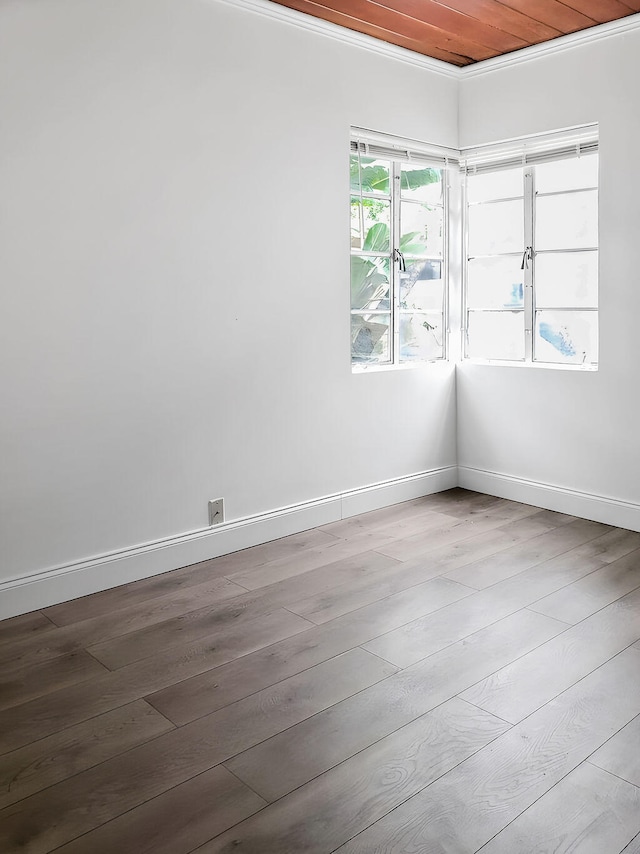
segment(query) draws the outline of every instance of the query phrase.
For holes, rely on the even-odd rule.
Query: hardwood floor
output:
[[[640,534],[458,489],[367,514],[0,623],[0,852],[86,854],[209,854],[240,851],[244,854],[372,854],[578,852],[582,854],[640,854]]]

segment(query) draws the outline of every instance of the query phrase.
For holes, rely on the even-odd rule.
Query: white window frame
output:
[[[500,171],[516,167],[523,167],[524,183],[523,189],[524,207],[524,253],[501,253],[505,255],[521,256],[524,273],[524,359],[515,361],[474,357],[468,357],[468,334],[469,312],[467,300],[468,263],[471,258],[468,249],[468,221],[469,205],[466,192],[466,180],[463,180],[463,209],[464,231],[462,315],[463,360],[498,365],[555,368],[567,370],[598,370],[598,362],[576,364],[536,360],[534,350],[534,338],[537,308],[536,301],[535,268],[537,254],[544,254],[599,251],[599,246],[537,251],[535,247],[535,224],[536,208],[535,165],[553,161],[564,160],[598,152],[598,125],[590,125],[567,130],[473,148],[463,149],[461,153],[461,165],[464,176]],[[554,311],[592,311],[598,314],[598,307],[565,306]],[[587,187],[545,194],[539,196],[578,193],[598,188]]]
[[[391,314],[390,337],[390,360],[383,362],[356,362],[350,353],[351,367],[354,373],[382,370],[411,368],[427,364],[446,362],[449,357],[449,228],[450,202],[449,169],[459,169],[459,152],[445,147],[425,144],[359,128],[351,128],[350,156],[358,153],[390,161],[390,186],[389,195],[391,210],[389,259],[390,257],[390,309],[379,312],[385,315]],[[443,286],[442,323],[442,356],[433,359],[400,361],[400,319],[402,311],[400,303],[400,273],[403,260],[400,250],[400,228],[401,178],[402,165],[407,163],[420,167],[432,167],[442,170],[443,249],[442,258],[436,259],[440,263]],[[366,256],[366,252],[351,249],[351,255]],[[361,310],[351,308],[350,316],[362,314]],[[376,310],[364,312],[374,315]]]

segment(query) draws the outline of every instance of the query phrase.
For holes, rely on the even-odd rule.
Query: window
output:
[[[581,128],[568,137],[533,139],[510,148],[485,147],[465,155],[466,213],[465,352],[466,358],[530,363],[595,366],[598,359],[598,146],[594,128]]]
[[[351,213],[351,352],[353,365],[393,365],[446,358],[446,254],[447,222],[446,157],[395,145],[377,143],[359,137],[352,140],[350,162]]]

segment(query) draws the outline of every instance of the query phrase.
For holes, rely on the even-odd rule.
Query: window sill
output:
[[[559,370],[563,371],[584,372],[598,372],[598,364],[579,365],[554,363],[496,360],[470,359],[463,359],[460,364],[481,365],[496,367],[512,367],[528,369]]]
[[[452,363],[448,360],[444,359],[436,359],[428,361],[423,361],[409,362],[397,364],[351,364],[351,370],[352,374],[362,374],[383,372],[412,370],[429,368],[435,365],[448,365]]]

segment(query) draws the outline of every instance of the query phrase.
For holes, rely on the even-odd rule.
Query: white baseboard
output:
[[[460,466],[458,470],[458,485],[464,488],[571,515],[623,528],[640,532],[640,505],[599,495],[581,492],[547,484],[468,467]]]
[[[361,513],[448,489],[457,486],[457,467],[450,466],[356,489],[207,528],[66,564],[0,582],[0,620],[25,613],[196,563],[273,540]]]
[[[360,489],[350,491],[342,494],[342,518],[346,518],[363,513],[423,496],[451,489],[457,486],[458,477],[456,465],[377,484]]]

